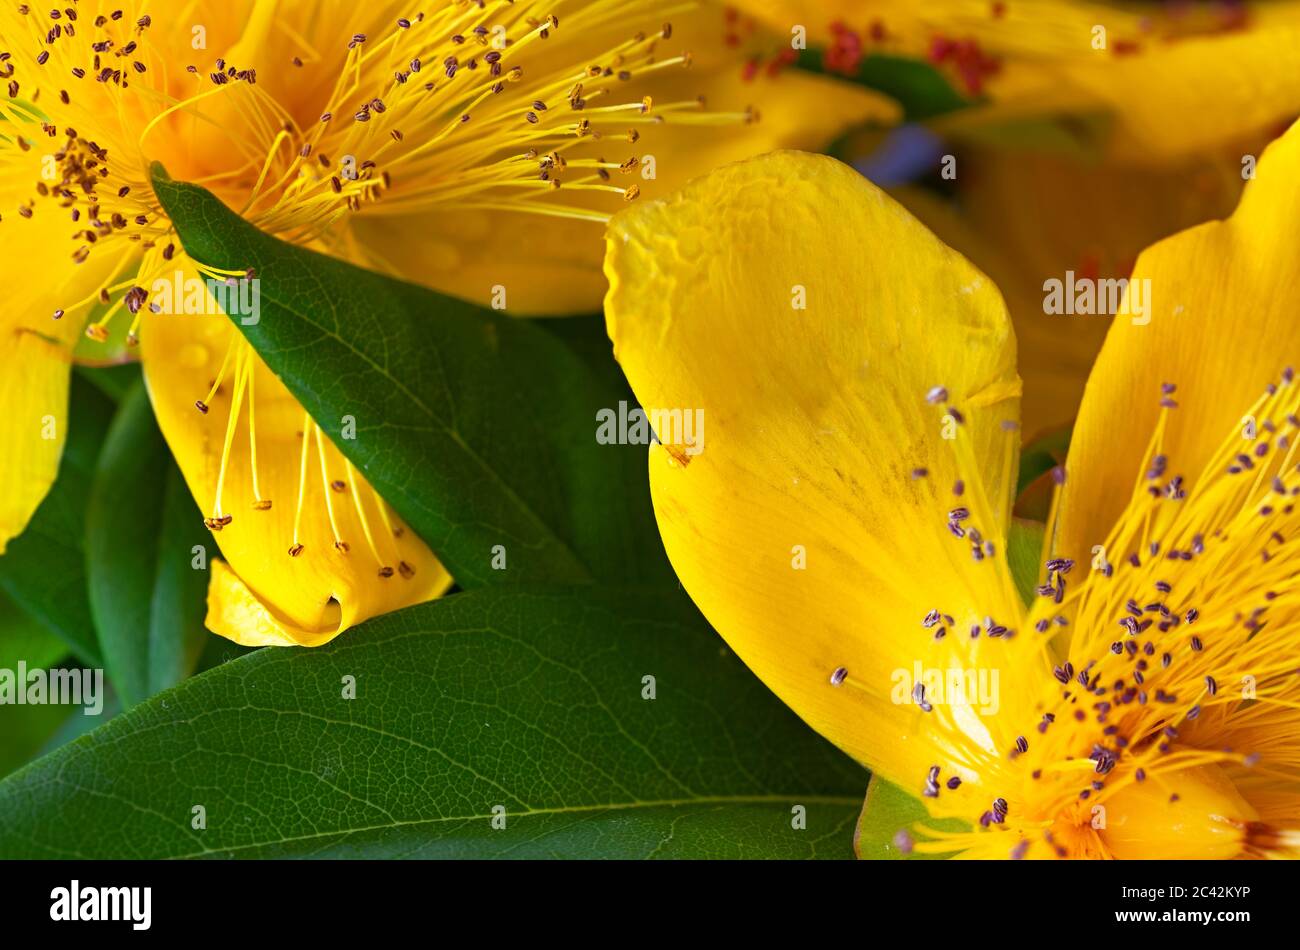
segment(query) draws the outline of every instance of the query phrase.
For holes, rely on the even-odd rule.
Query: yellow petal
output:
[[[1016,417],[1019,388],[1010,323],[996,287],[863,177],[830,157],[780,152],[715,170],[665,200],[643,204],[616,216],[608,231],[606,316],[617,356],[642,405],[699,420],[689,439],[658,426],[666,446],[652,446],[649,461],[653,500],[662,538],[679,578],[709,620],[754,671],[817,731],[915,795],[931,761],[978,758],[974,752],[937,755],[964,742],[994,748],[1000,718],[985,718],[970,704],[955,703],[926,714],[898,687],[914,668],[1000,667],[1027,638],[971,639],[968,628],[988,617],[1015,617],[1021,611],[1000,558],[974,561],[969,539],[958,540],[945,527],[949,510],[963,503],[973,511],[967,523],[1002,545],[1016,437],[1000,425]],[[920,623],[931,609],[954,615],[945,638]],[[965,414],[951,441],[942,437],[948,404]],[[928,405],[925,395],[933,386],[947,386],[949,400]],[[839,666],[850,672],[840,689],[827,681]],[[952,493],[958,478],[966,483],[961,499]]]
[[[317,646],[329,641],[336,634],[327,623],[324,631],[304,629],[275,614],[270,606],[254,594],[224,561],[217,559],[212,562],[208,594],[208,611],[205,621],[207,628],[245,647],[280,646]],[[329,612],[338,618],[338,609],[335,605]]]
[[[1102,541],[1127,502],[1157,419],[1161,383],[1176,383],[1179,408],[1171,413],[1163,442],[1170,474],[1183,473],[1191,486],[1224,438],[1234,432],[1267,383],[1274,382],[1293,356],[1300,333],[1294,305],[1300,293],[1300,260],[1294,250],[1295,223],[1300,217],[1300,127],[1298,123],[1265,151],[1236,211],[1228,220],[1195,227],[1148,248],[1138,258],[1132,279],[1150,282],[1151,318],[1146,325],[1122,316],[1114,321],[1089,380],[1070,449],[1068,478],[1062,500],[1057,550],[1079,554]]]
[[[142,324],[141,349],[147,383],[159,425],[204,516],[228,515],[232,521],[212,534],[234,577],[213,578],[209,601],[209,622],[214,631],[242,643],[272,642],[273,634],[303,645],[319,645],[364,619],[439,596],[450,585],[449,576],[421,540],[402,526],[361,475],[307,419],[301,406],[256,356],[224,315],[149,314]],[[251,373],[257,460],[255,489],[250,444],[249,392],[237,386],[241,364]],[[241,390],[241,401],[222,479],[222,460],[233,398]],[[233,353],[216,396],[208,398],[209,385],[217,378],[228,352]],[[210,406],[206,415],[195,408],[196,399]]]
[[[0,445],[4,446],[4,461],[0,468],[0,554],[4,554],[8,541],[21,533],[55,480],[68,428],[68,390],[70,366],[70,347],[66,342],[44,336],[28,326],[13,326],[11,321],[0,320],[0,334],[4,342],[0,349]]]
[[[0,237],[6,248],[0,266],[6,300],[0,311],[0,444],[4,450],[0,468],[0,555],[5,551],[8,541],[22,532],[55,480],[68,429],[68,390],[73,348],[82,334],[77,318],[53,319],[55,311],[94,291],[107,272],[102,261],[91,261],[79,266],[72,263],[66,218],[48,205],[38,207],[30,220],[17,213],[16,178],[25,186],[38,176],[39,165],[22,160],[23,168],[12,171],[10,183],[0,193],[5,201]],[[25,155],[39,157],[36,148]]]

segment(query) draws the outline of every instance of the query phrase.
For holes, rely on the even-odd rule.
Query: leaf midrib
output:
[[[520,812],[506,812],[507,817],[513,819],[566,814],[588,814],[612,811],[623,811],[646,808],[672,808],[689,806],[767,804],[794,802],[800,804],[858,806],[862,803],[858,797],[809,795],[795,792],[790,794],[715,796],[685,799],[642,800],[629,802],[531,809]],[[497,816],[490,813],[417,819],[319,832],[196,852],[173,856],[173,860],[189,859],[334,836],[345,836],[363,833],[452,822],[487,821]]]

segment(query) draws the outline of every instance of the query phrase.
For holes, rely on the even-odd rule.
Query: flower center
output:
[[[673,27],[666,22],[650,34],[623,25],[656,9],[648,0],[523,0],[488,11],[484,3],[445,2],[435,12],[387,20],[374,35],[349,29],[345,22],[370,16],[330,5],[317,16],[301,5],[281,10],[275,0],[256,0],[247,24],[230,24],[227,57],[205,60],[206,27],[163,17],[133,16],[106,4],[40,11],[29,5],[3,8],[0,72],[10,95],[0,108],[16,131],[0,142],[0,160],[18,181],[30,179],[34,157],[42,159],[32,194],[19,213],[68,213],[72,260],[81,264],[93,253],[120,256],[113,282],[85,300],[62,304],[56,318],[125,296],[135,286],[148,286],[174,248],[174,232],[158,207],[148,180],[149,159],[162,160],[174,176],[204,184],[264,231],[345,255],[360,248],[343,223],[348,213],[379,217],[436,211],[503,210],[605,223],[607,196],[635,200],[641,159],[632,149],[644,127],[666,124],[735,125],[755,120],[755,112],[710,112],[701,98],[664,102],[651,95],[661,74],[690,66],[692,53],[670,48]],[[107,321],[124,308],[114,306],[87,331],[96,339],[107,338]],[[202,18],[219,21],[226,15],[213,8]],[[555,8],[568,7],[562,29]],[[56,151],[40,155],[45,138]]]
[[[917,779],[935,817],[962,817],[973,830],[953,834],[926,829],[915,849],[937,853],[969,851],[996,856],[1122,857],[1232,857],[1300,854],[1300,832],[1294,830],[1300,747],[1295,738],[1300,694],[1293,640],[1300,597],[1295,588],[1295,497],[1300,494],[1300,391],[1289,368],[1243,415],[1242,428],[1230,432],[1194,481],[1178,473],[1163,444],[1170,413],[1179,411],[1174,385],[1161,387],[1161,411],[1126,508],[1087,566],[1056,557],[1044,563],[1036,598],[1026,613],[972,629],[971,636],[1015,638],[1032,653],[1019,668],[1041,670],[1036,681],[1018,682],[1002,713],[971,728],[936,706],[935,727],[949,731],[953,757]],[[947,514],[950,529],[979,559],[989,554],[972,534],[970,508],[962,505]],[[953,620],[933,610],[922,623],[943,631]]]
[[[478,211],[506,211],[605,223],[613,201],[635,200],[642,159],[633,149],[644,128],[667,124],[735,126],[756,119],[754,112],[710,112],[700,98],[667,102],[652,95],[667,73],[691,66],[691,53],[672,47],[672,26],[656,18],[663,5],[647,0],[522,0],[492,4],[446,0],[433,11],[392,18],[344,4],[280,4],[275,0],[255,0],[242,16],[220,4],[205,4],[191,16],[132,13],[112,3],[89,0],[65,9],[6,4],[0,14],[0,77],[9,92],[0,109],[10,130],[0,135],[0,170],[9,181],[35,181],[19,215],[67,215],[71,262],[106,259],[109,277],[85,298],[60,303],[52,318],[86,320],[88,337],[107,343],[115,320],[127,315],[126,344],[136,344],[145,314],[169,312],[151,289],[172,283],[179,269],[221,283],[251,276],[188,260],[153,194],[147,169],[159,159],[174,177],[203,184],[263,231],[373,267],[387,266],[367,239],[350,228],[351,219],[423,215],[421,228],[445,229],[453,241],[459,214]],[[219,532],[236,518],[223,505],[230,477],[249,478],[255,511],[271,508],[258,482],[256,354],[236,335],[215,377],[188,398],[203,415],[218,404],[228,411],[215,498],[204,524]],[[284,545],[294,558],[304,553],[298,530],[317,460],[335,549],[346,553],[350,541],[339,534],[336,504],[353,505],[382,577],[409,571],[405,563],[383,555],[376,539],[393,530],[384,504],[348,465],[347,478],[329,477],[321,430],[304,415],[294,534]],[[249,472],[230,465],[237,430],[247,415]],[[651,33],[629,27],[636,18],[659,24]]]

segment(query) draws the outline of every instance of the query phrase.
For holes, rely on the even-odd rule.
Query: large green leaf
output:
[[[375,274],[262,234],[201,187],[172,181],[155,165],[154,188],[191,257],[227,270],[254,269],[260,284],[260,313],[256,324],[234,323],[325,431],[434,550],[462,587],[545,581],[572,582],[669,576],[649,504],[644,447],[599,445],[595,439],[598,411],[617,406],[618,394],[561,341],[531,323]],[[508,570],[492,570],[493,547],[505,546]],[[355,420],[355,439],[340,439],[347,417]]]
[[[231,661],[164,692],[0,783],[0,857],[354,856],[493,857],[851,857],[852,832],[867,774],[805,727],[711,635],[688,601],[670,593],[620,592],[585,586],[547,591],[501,587],[461,594],[374,620],[318,650],[265,649]],[[198,806],[207,818],[205,830],[192,827]],[[492,827],[498,805],[506,827]]]
[[[82,542],[87,501],[97,456],[113,410],[113,402],[90,383],[73,374],[71,386],[69,419],[57,421],[69,428],[57,480],[23,533],[11,541],[6,552],[0,559],[0,589],[4,590],[24,611],[66,642],[79,659],[91,666],[103,665],[92,621],[87,590]]]
[[[91,604],[107,671],[124,703],[129,706],[180,681],[192,671],[207,635],[203,623],[208,575],[206,549],[210,537],[202,528],[202,519],[156,425],[143,384],[139,380],[122,401],[102,448],[87,510],[86,555]],[[196,570],[195,546],[204,548]]]

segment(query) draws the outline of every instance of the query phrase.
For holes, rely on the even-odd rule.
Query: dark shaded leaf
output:
[[[210,538],[202,528],[202,519],[156,425],[144,384],[139,381],[123,398],[100,453],[87,511],[86,553],[91,605],[108,674],[128,707],[180,681],[192,671],[207,635],[203,623],[208,576],[206,554],[200,570],[193,567],[194,546],[207,547]]]

